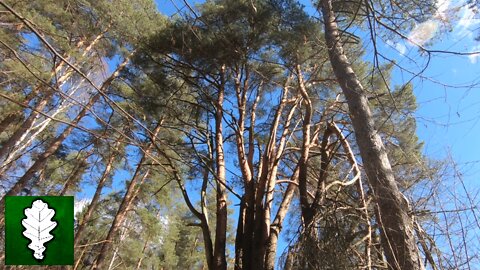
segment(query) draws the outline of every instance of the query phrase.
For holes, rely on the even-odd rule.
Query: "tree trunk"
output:
[[[113,163],[114,163],[118,148],[120,145],[120,137],[115,143],[113,147],[109,158],[107,162],[103,173],[99,180],[93,197],[87,208],[87,210],[82,218],[81,222],[80,222],[76,233],[74,239],[74,247],[78,246],[82,236],[85,228],[97,206],[100,199],[101,194],[106,182],[111,174],[113,167]],[[87,248],[82,246],[82,251],[77,259],[76,264],[75,262],[74,270],[76,270],[81,261],[82,258]]]
[[[224,155],[223,134],[223,127],[222,123],[223,119],[223,109],[225,78],[225,66],[222,66],[221,74],[222,80],[221,85],[219,89],[217,102],[216,102],[215,125],[216,164],[217,197],[216,222],[215,247],[214,250],[214,269],[219,270],[227,270],[226,255],[226,241],[227,221],[228,217],[227,208],[226,179],[226,172]]]
[[[44,166],[48,158],[56,152],[63,142],[70,134],[76,126],[87,113],[93,106],[100,97],[101,95],[100,93],[96,93],[78,114],[74,120],[65,129],[58,137],[56,137],[43,153],[39,155],[33,164],[25,173],[9,190],[0,200],[0,215],[4,214],[3,213],[5,198],[7,196],[11,196],[16,195],[27,185],[29,180]],[[118,66],[116,71],[102,84],[101,89],[104,90],[108,87],[119,74],[121,70],[125,67],[129,60],[127,57],[124,62]],[[3,222],[3,216],[0,220],[0,224],[4,223]]]
[[[86,224],[90,219],[93,213],[96,208],[98,203],[104,186],[109,177],[112,170],[116,155],[116,152],[120,144],[120,140],[117,140],[113,147],[109,158],[105,166],[104,172],[103,172],[101,177],[98,182],[94,195],[83,217],[81,222],[79,224],[74,240],[74,246],[78,245],[86,225]]]
[[[244,198],[243,196],[240,202],[240,208],[238,218],[236,235],[235,242],[235,260],[234,269],[237,270],[242,270],[243,268],[243,263],[242,259],[243,255],[243,241],[244,241],[243,237],[244,237],[243,233],[244,229],[245,213],[245,205]]]
[[[296,69],[299,87],[299,91],[303,99],[303,103],[305,104],[305,115],[303,121],[302,129],[303,141],[301,151],[301,155],[298,163],[299,171],[299,185],[300,201],[304,227],[306,231],[310,231],[308,228],[310,227],[313,220],[314,215],[313,206],[310,204],[308,194],[308,181],[307,177],[308,173],[308,162],[311,145],[311,122],[313,114],[313,110],[311,101],[305,85],[300,65],[297,65]]]
[[[91,152],[85,154],[85,156],[80,158],[74,161],[77,163],[74,168],[69,175],[62,188],[58,195],[61,196],[65,196],[65,195],[71,188],[74,184],[78,183],[83,175],[85,169],[88,165],[87,161],[88,157],[92,154],[93,150],[93,149],[89,151]]]
[[[123,229],[120,233],[120,243],[127,237],[128,233],[129,223],[130,223],[128,219],[125,219],[124,226],[123,224]],[[116,259],[119,249],[119,245],[116,245],[114,251],[113,255],[109,264],[108,270],[113,270],[114,268],[114,263]]]
[[[295,189],[297,188],[295,184],[289,183],[289,184],[283,198],[278,210],[275,218],[270,228],[270,232],[266,247],[265,262],[265,270],[275,270],[275,264],[278,240],[282,227],[283,221],[287,213],[292,200],[294,196]],[[298,175],[299,171],[298,165],[291,179],[294,183],[298,180]]]
[[[6,194],[0,201],[0,206],[3,207],[5,196],[9,196],[16,195],[27,185],[29,180],[44,166],[48,158],[56,152],[68,135],[72,132],[74,128],[80,121],[101,95],[97,94],[96,96],[92,97],[87,105],[82,110],[67,128],[57,137],[51,143],[42,154],[39,155],[33,164],[25,173],[9,190]]]
[[[214,253],[208,216],[207,201],[207,189],[209,181],[209,172],[212,167],[213,158],[212,147],[213,143],[209,143],[209,159],[206,164],[204,170],[202,187],[201,192],[201,215],[197,215],[200,219],[204,245],[208,269],[213,270],[213,253]],[[207,138],[207,142],[208,140],[211,138]]]
[[[121,203],[110,228],[108,234],[101,247],[100,252],[97,258],[92,265],[90,269],[102,269],[102,266],[106,258],[107,252],[111,245],[115,237],[129,210],[132,203],[136,196],[137,192],[137,186],[140,186],[149,174],[149,168],[142,174],[142,168],[150,153],[153,146],[153,142],[146,148],[142,157],[129,184],[126,192]],[[159,124],[153,132],[154,138],[158,133],[160,129],[161,125]]]
[[[382,226],[383,247],[390,269],[411,270],[423,269],[415,240],[412,220],[408,213],[408,203],[398,188],[382,141],[377,131],[374,127],[374,123],[365,92],[344,52],[333,10],[331,0],[322,0],[322,11],[325,28],[325,37],[333,70],[346,98],[357,141],[367,177],[379,208],[379,222]]]
[[[3,161],[9,155],[10,151],[20,144],[32,127],[36,120],[40,114],[38,111],[42,111],[50,100],[54,93],[53,89],[48,89],[47,93],[43,99],[35,106],[35,110],[32,111],[29,116],[14,133],[9,139],[2,144],[2,148],[0,150],[0,161]],[[82,52],[81,57],[85,57],[93,48],[104,36],[105,32],[103,32],[95,37],[92,41]],[[56,80],[56,85],[62,85],[73,74],[73,70],[68,70]],[[64,66],[66,64],[62,61],[55,67],[55,71],[51,73],[51,78],[55,78],[55,77],[61,70]],[[81,48],[84,44],[85,40],[81,39],[76,45],[77,49]],[[42,87],[38,86],[34,91],[37,92]],[[3,164],[4,167],[8,164]],[[61,91],[60,89],[57,90]]]
[[[10,152],[15,146],[19,144],[22,138],[23,138],[33,125],[35,121],[39,116],[39,113],[36,111],[42,111],[48,103],[53,95],[53,91],[49,90],[49,92],[39,102],[34,109],[27,118],[20,126],[2,145],[0,151],[0,161],[2,161],[8,156]],[[8,164],[3,164],[4,167]]]

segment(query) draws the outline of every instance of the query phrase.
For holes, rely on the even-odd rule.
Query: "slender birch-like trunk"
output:
[[[39,111],[43,111],[46,106],[55,92],[51,89],[47,89],[47,93],[38,103],[27,118],[14,133],[10,138],[3,143],[0,149],[0,161],[4,160],[14,148],[22,143],[23,139],[25,139],[33,126],[35,122],[40,116]],[[102,34],[97,35],[83,51],[81,56],[82,58],[86,56],[91,52],[94,47],[101,39],[104,36],[105,32],[100,33]],[[66,70],[56,81],[57,85],[61,85],[67,81],[71,76],[74,72],[71,70]],[[51,77],[54,78],[56,74],[61,73],[65,65],[65,62],[61,62],[55,67],[55,71],[52,72]],[[86,40],[80,40],[76,45],[77,49],[81,48],[84,44]],[[38,89],[33,91],[37,91],[42,86],[37,86]]]
[[[56,152],[62,144],[64,140],[68,137],[76,126],[98,100],[102,94],[98,93],[97,92],[83,108],[78,114],[74,120],[65,129],[58,137],[56,137],[43,153],[39,155],[33,164],[17,182],[13,185],[6,194],[9,196],[18,194],[28,183],[28,182],[35,174],[38,171],[44,166],[48,158]],[[108,87],[119,74],[121,70],[125,67],[128,62],[128,57],[107,80],[102,84],[101,89],[104,90]],[[0,206],[3,206],[4,200],[4,196],[0,201]]]

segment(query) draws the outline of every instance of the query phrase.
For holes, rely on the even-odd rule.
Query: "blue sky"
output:
[[[413,80],[414,90],[419,107],[415,115],[417,120],[417,134],[424,143],[424,154],[435,159],[444,159],[451,155],[462,171],[465,182],[469,189],[475,190],[480,187],[478,176],[480,172],[480,144],[477,140],[480,135],[480,55],[463,56],[448,54],[434,54],[423,75]],[[463,5],[464,1],[437,0],[437,4],[439,12],[429,20],[415,27],[413,31],[403,34],[410,40],[399,38],[388,40],[378,41],[381,52],[398,63],[401,67],[414,73],[420,71],[426,62],[426,56],[419,53],[418,44],[429,49],[463,52],[480,51],[480,42],[473,39],[479,34],[480,20],[474,18],[474,13]],[[168,0],[155,0],[160,11],[169,16],[177,12],[177,7],[181,9],[185,7],[182,1]],[[412,77],[411,73],[397,69],[393,72],[392,85],[404,83]],[[119,171],[114,178],[116,183],[121,187],[121,182],[128,178],[124,171]],[[315,12],[310,1],[302,1],[309,11]],[[286,243],[282,241],[279,248],[281,254]],[[88,190],[83,193],[88,197]],[[369,56],[367,52],[367,61]]]

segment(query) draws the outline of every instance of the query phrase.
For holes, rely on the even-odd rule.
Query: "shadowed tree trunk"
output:
[[[12,113],[11,113],[4,117],[4,118],[0,123],[0,133],[1,133],[7,129],[10,125],[21,120],[22,120],[22,112],[20,111],[16,111]],[[34,89],[25,97],[25,98],[22,102],[25,104],[29,104],[38,94],[39,89],[38,87]]]
[[[79,182],[83,175],[83,173],[85,169],[88,165],[87,158],[93,153],[92,149],[89,153],[85,154],[85,156],[79,159],[76,159],[75,162],[77,163],[74,168],[71,172],[67,179],[66,179],[62,188],[58,195],[61,196],[65,196],[66,193],[75,185]]]
[[[98,256],[92,265],[90,269],[102,269],[104,261],[105,261],[108,249],[110,248],[116,235],[124,221],[133,201],[138,193],[138,189],[146,178],[147,178],[151,169],[142,170],[144,164],[152,150],[153,146],[153,142],[150,142],[143,151],[144,153],[139,163],[129,184],[126,192],[124,196],[110,228],[107,236],[102,245]],[[154,138],[158,133],[162,125],[159,123],[153,132]]]
[[[221,84],[218,90],[218,97],[216,102],[215,123],[215,143],[216,159],[217,203],[217,207],[216,212],[217,216],[216,223],[216,229],[214,249],[214,269],[219,270],[226,270],[227,266],[226,259],[226,243],[227,221],[228,217],[227,208],[226,179],[223,138],[223,123],[222,125],[223,117],[223,106],[225,91],[225,66],[222,66],[221,71]]]
[[[20,117],[17,113],[12,113],[14,114],[8,114],[0,123],[0,133],[1,133],[8,128],[7,127],[15,121],[16,121],[21,118]]]
[[[120,145],[120,138],[115,143],[113,147],[109,158],[105,166],[105,168],[98,182],[95,192],[79,225],[74,239],[74,246],[77,246],[82,236],[87,223],[90,220],[93,213],[97,207],[103,189],[110,175],[113,168],[113,163],[114,163],[118,148]],[[82,258],[86,248],[84,247],[82,251],[75,264],[74,270],[76,269],[80,262]]]
[[[333,10],[331,0],[322,0],[321,3],[325,29],[325,37],[328,48],[330,61],[334,72],[347,101],[352,122],[366,174],[379,208],[378,222],[382,225],[382,244],[390,269],[411,270],[424,269],[420,260],[415,240],[412,220],[408,213],[408,203],[398,188],[385,148],[379,134],[375,128],[367,97],[363,88],[344,52]]]
[[[10,152],[21,140],[34,124],[39,115],[38,111],[42,111],[48,103],[53,94],[53,90],[48,90],[48,92],[38,103],[27,118],[19,127],[2,145],[0,151],[0,160],[4,160],[8,156]],[[3,164],[4,167],[8,164]]]
[[[283,199],[277,212],[277,214],[270,228],[270,233],[269,238],[267,244],[265,258],[265,270],[275,270],[275,264],[278,240],[282,227],[283,221],[288,211],[288,209],[293,198],[295,189],[297,188],[295,184],[289,183],[288,187],[284,195]],[[291,180],[296,183],[297,181],[299,171],[298,166]]]

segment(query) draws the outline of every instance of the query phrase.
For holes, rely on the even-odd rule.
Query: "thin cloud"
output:
[[[436,4],[437,10],[434,16],[430,19],[420,24],[416,25],[414,29],[410,33],[408,36],[409,43],[413,45],[418,45],[422,46],[434,37],[437,32],[439,28],[441,23],[447,21],[447,15],[451,1],[452,0],[437,0]]]
[[[460,11],[462,14],[455,28],[455,32],[459,38],[467,36],[471,38],[473,37],[473,32],[474,28],[480,24],[480,19],[476,18],[476,13],[478,12],[478,8],[476,6],[474,7],[470,7],[467,5],[463,5]]]
[[[399,42],[400,43],[394,43],[393,41],[389,40],[387,40],[386,43],[388,45],[391,47],[396,49],[400,55],[404,56],[407,50],[407,48],[404,44]]]
[[[433,20],[429,20],[416,26],[411,32],[408,37],[409,42],[414,45],[418,45],[422,46],[423,45],[434,37],[439,27],[439,23],[437,21]]]
[[[477,54],[468,55],[468,57],[470,61],[472,64],[476,64],[477,63],[479,58],[480,58],[480,53],[475,53]],[[480,45],[476,45],[478,46],[473,47],[472,51],[480,51]]]

